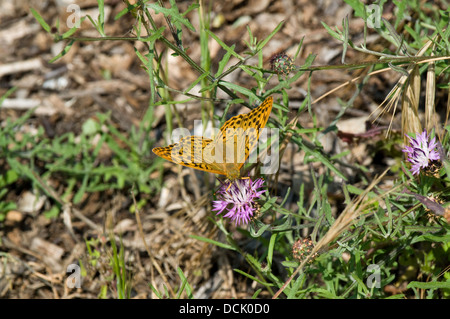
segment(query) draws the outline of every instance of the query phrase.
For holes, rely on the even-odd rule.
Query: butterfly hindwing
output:
[[[193,168],[218,174],[226,175],[226,173],[222,171],[218,171],[216,167],[203,161],[203,151],[207,145],[211,143],[214,140],[200,136],[188,136],[183,138],[178,142],[165,147],[154,148],[153,152],[157,155],[165,159],[177,164]]]

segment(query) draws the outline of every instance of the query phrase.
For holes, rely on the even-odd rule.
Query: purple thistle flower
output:
[[[435,136],[429,143],[428,138],[429,138],[425,129],[421,134],[416,134],[416,138],[412,138],[406,135],[410,141],[410,146],[406,146],[402,151],[406,153],[408,157],[408,161],[412,163],[411,171],[413,175],[419,174],[420,170],[431,166],[431,162],[434,161],[440,160],[439,154],[436,150],[437,144]]]
[[[218,200],[213,201],[213,211],[218,211],[216,215],[221,214],[225,209],[229,212],[223,216],[229,218],[237,225],[244,224],[248,224],[258,207],[257,203],[255,201],[267,190],[256,191],[263,185],[264,181],[261,177],[252,182],[253,181],[249,178],[244,179],[236,179],[231,185],[224,183],[217,192],[218,196]]]

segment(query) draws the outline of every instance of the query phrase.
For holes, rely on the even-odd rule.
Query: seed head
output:
[[[271,69],[281,75],[287,76],[294,68],[295,67],[293,61],[288,55],[284,53],[280,53],[280,54],[275,55],[271,58],[270,62],[271,66]]]

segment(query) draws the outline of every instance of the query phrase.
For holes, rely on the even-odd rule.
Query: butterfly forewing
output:
[[[244,145],[237,147],[240,149],[244,149],[245,153],[245,157],[244,161],[248,158],[250,154],[257,144],[258,142],[261,131],[265,126],[267,122],[272,109],[273,101],[272,97],[268,97],[261,105],[251,111],[243,120],[242,124],[242,128],[245,133],[245,138],[239,141]]]

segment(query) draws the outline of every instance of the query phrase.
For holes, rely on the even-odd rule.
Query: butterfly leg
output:
[[[228,191],[233,183],[232,181],[228,180],[229,184],[226,190],[225,191],[225,192],[229,192]],[[250,179],[250,177],[246,176],[248,177],[241,177],[238,179]]]
[[[230,182],[229,180],[229,184],[225,191],[225,192],[229,192],[228,191],[230,188],[232,184],[231,180]]]

